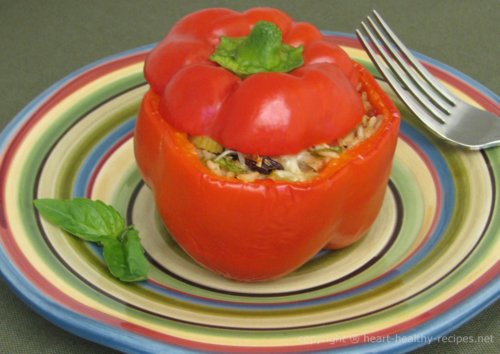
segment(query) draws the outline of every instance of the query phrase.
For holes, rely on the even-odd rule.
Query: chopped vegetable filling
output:
[[[247,155],[226,148],[207,136],[194,136],[189,139],[196,148],[199,156],[203,163],[213,172],[218,175],[241,180],[247,182],[266,178],[296,182],[312,179],[333,159],[338,158],[341,154],[369,137],[378,129],[382,118],[377,115],[377,111],[370,103],[367,98],[366,92],[360,92],[366,114],[362,117],[361,121],[350,133],[333,143],[325,143],[313,146],[294,155],[266,156]]]

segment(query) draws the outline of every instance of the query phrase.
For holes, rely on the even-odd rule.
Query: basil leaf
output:
[[[103,255],[108,268],[112,275],[125,282],[137,281],[146,279],[149,267],[149,263],[145,257],[138,233],[133,227],[125,228],[125,221],[114,208],[99,201],[93,201],[82,197],[69,200],[39,199],[34,201],[34,205],[46,220],[68,232],[87,241],[96,242],[104,246]]]
[[[34,200],[34,204],[40,213],[46,220],[71,234],[87,241],[96,242],[101,242],[106,238],[118,238],[125,228],[125,221],[114,208],[99,201],[94,201],[83,198],[77,198],[69,200],[43,199]]]
[[[104,259],[112,275],[124,282],[132,282],[146,279],[149,268],[149,264],[144,254],[144,251],[140,242],[138,231],[132,228],[128,228],[123,234],[120,239],[106,239],[102,242],[104,247],[103,252]]]

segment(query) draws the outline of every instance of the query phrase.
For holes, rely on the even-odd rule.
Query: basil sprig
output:
[[[86,198],[77,198],[68,200],[46,199],[38,199],[34,201],[34,205],[42,216],[48,221],[69,233],[86,241],[94,242],[102,246],[104,259],[111,274],[122,281],[127,282],[132,282],[146,279],[149,268],[149,264],[145,256],[138,232],[132,226],[126,227],[126,222],[116,209],[98,200],[94,201]]]

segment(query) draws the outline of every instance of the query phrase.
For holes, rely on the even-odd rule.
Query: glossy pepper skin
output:
[[[334,159],[313,179],[303,182],[274,181],[269,179],[246,182],[216,175],[203,165],[186,132],[175,127],[164,113],[161,105],[165,97],[151,82],[151,89],[144,97],[136,125],[134,141],[136,159],[143,178],[152,191],[159,214],[178,244],[198,263],[226,277],[243,281],[260,281],[278,278],[294,270],[309,260],[322,248],[340,248],[351,244],[363,236],[375,219],[381,207],[390,171],[399,129],[399,114],[394,105],[368,72],[361,65],[350,62],[352,69],[350,77],[361,84],[371,103],[383,118],[380,127],[371,137]],[[193,23],[181,21],[181,26],[191,27]],[[258,13],[268,14],[267,10],[257,9]],[[267,145],[266,140],[260,140],[258,144]],[[202,26],[199,31],[208,30]]]
[[[363,113],[363,107],[355,88],[358,81],[358,74],[346,53],[337,46],[324,38],[317,28],[307,23],[293,21],[289,16],[278,10],[267,8],[254,8],[242,13],[226,9],[208,9],[189,15],[178,22],[147,58],[145,65],[145,75],[153,91],[161,97],[159,108],[161,113],[174,128],[192,135],[208,135],[226,147],[244,153],[270,156],[292,154],[319,143],[332,141],[348,133],[359,121]],[[303,46],[303,66],[288,73],[262,72],[243,78],[216,64],[210,58],[222,36],[229,37],[247,36],[255,23],[262,20],[269,21],[277,25],[282,33],[283,42],[295,47]]]

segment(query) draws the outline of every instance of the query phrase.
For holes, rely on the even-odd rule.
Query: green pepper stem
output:
[[[221,37],[220,43],[209,59],[240,76],[245,76],[260,72],[288,72],[302,65],[303,61],[302,53],[303,51],[303,46],[295,47],[282,43],[282,34],[279,28],[275,24],[265,21],[259,21],[254,26],[252,30],[248,36],[235,38]]]

